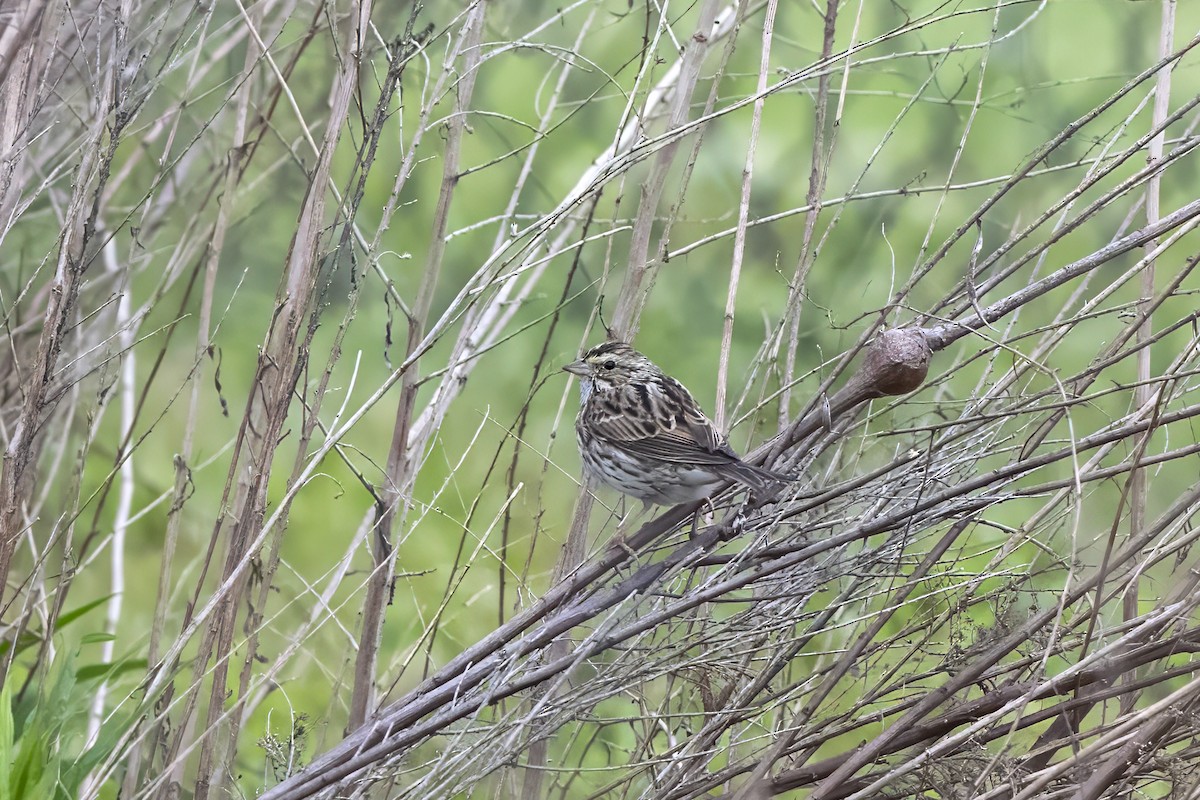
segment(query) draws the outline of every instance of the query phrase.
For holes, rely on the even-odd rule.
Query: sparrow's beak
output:
[[[586,362],[578,360],[562,366],[563,371],[582,377],[589,374],[590,369]]]

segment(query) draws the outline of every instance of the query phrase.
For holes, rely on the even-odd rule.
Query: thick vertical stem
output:
[[[419,377],[419,355],[416,351],[423,338],[442,266],[450,208],[458,182],[461,148],[480,58],[486,2],[476,0],[467,12],[460,35],[457,53],[447,63],[462,57],[463,70],[457,85],[455,113],[448,123],[441,187],[434,215],[430,244],[416,301],[410,311],[406,357],[415,357],[402,379],[399,402],[388,459],[386,482],[379,492],[383,502],[376,512],[375,567],[367,585],[349,716],[348,731],[362,726],[373,703],[378,650],[386,606],[389,602],[394,553],[390,544],[392,533],[401,516],[400,508],[410,490],[422,455],[408,447]]]
[[[649,261],[649,245],[668,173],[681,140],[674,138],[665,143],[657,153],[649,175],[641,186],[638,213],[632,236],[626,274],[613,316],[612,329],[618,338],[631,342],[636,333],[640,314],[646,298],[645,283],[651,268]],[[695,32],[686,44],[668,125],[668,131],[682,127],[687,122],[692,98],[704,59],[711,45],[710,38],[717,16],[719,2],[708,0],[701,7]]]
[[[241,564],[256,557],[250,548],[264,520],[271,467],[287,418],[294,387],[308,360],[307,343],[301,339],[315,298],[320,262],[320,242],[325,223],[326,193],[335,153],[357,81],[357,64],[353,58],[345,58],[336,77],[328,123],[297,226],[276,301],[275,313],[262,351],[242,426],[240,451],[230,470],[241,468],[222,581],[238,576],[232,590],[225,595],[214,615],[215,637],[211,637],[213,662],[205,737],[198,762],[195,800],[204,800],[212,793],[220,797],[225,774],[216,755],[237,740],[238,713],[226,714],[226,690],[237,608],[248,583],[248,574]],[[356,7],[355,19],[369,19],[371,3],[367,0]],[[197,663],[207,664],[208,651]],[[228,726],[227,736],[219,735]]]
[[[1150,307],[1155,295],[1155,261],[1151,258],[1142,272],[1139,309],[1144,315],[1143,323],[1137,328],[1136,341],[1140,347],[1137,362],[1137,383],[1133,390],[1133,400],[1135,407],[1143,408],[1152,402],[1157,389],[1151,381],[1151,348],[1149,344],[1154,327]],[[1137,538],[1145,524],[1147,483],[1144,469],[1136,469],[1130,475],[1130,538]],[[1168,64],[1161,69],[1156,77],[1151,125],[1152,129],[1162,127],[1168,114],[1173,65]],[[1176,0],[1162,0],[1162,6],[1158,55],[1163,60],[1173,51]],[[1147,181],[1145,207],[1147,224],[1156,224],[1160,217],[1160,199],[1161,173],[1155,172]],[[1162,160],[1166,131],[1160,129],[1148,144],[1147,163],[1152,166]],[[1137,578],[1123,599],[1123,613],[1126,620],[1134,619],[1138,613]],[[1158,246],[1157,240],[1150,240],[1143,247],[1150,254]]]
[[[94,234],[98,199],[105,185],[117,133],[109,130],[110,114],[114,112],[115,90],[110,76],[101,82],[101,94],[95,101],[96,119],[89,131],[88,143],[81,148],[82,156],[73,181],[74,190],[65,213],[66,222],[59,246],[55,275],[50,288],[33,369],[22,383],[24,395],[19,416],[9,439],[0,469],[0,612],[18,602],[19,594],[9,598],[6,589],[16,544],[27,528],[26,508],[33,485],[39,445],[37,435],[53,406],[50,388],[70,326],[73,308],[77,302],[86,267],[85,256]],[[0,683],[3,679],[15,651],[14,647],[0,663]]]
[[[806,214],[801,248],[789,289],[789,296],[784,318],[787,340],[787,355],[783,362],[782,390],[780,399],[779,420],[781,427],[786,423],[797,354],[802,300],[808,273],[812,265],[811,246],[817,219],[821,211],[825,180],[825,132],[828,110],[831,72],[826,71],[819,76],[814,111],[813,144],[806,204],[809,210]],[[821,61],[827,61],[832,56],[838,10],[838,0],[828,0],[825,14]]]

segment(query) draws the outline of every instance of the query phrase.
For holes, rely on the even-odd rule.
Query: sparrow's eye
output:
[[[607,370],[611,370],[615,368],[616,365],[614,360],[607,360],[602,366]]]

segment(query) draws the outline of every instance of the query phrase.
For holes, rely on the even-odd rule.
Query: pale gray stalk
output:
[[[1142,324],[1137,331],[1137,342],[1142,345],[1137,362],[1137,378],[1140,384],[1134,389],[1133,401],[1136,406],[1148,405],[1153,395],[1153,388],[1149,383],[1152,372],[1150,339],[1153,331],[1153,316],[1147,311],[1155,292],[1156,262],[1150,260],[1141,274],[1141,311],[1145,311]],[[1152,166],[1162,159],[1166,133],[1163,129],[1170,105],[1171,81],[1173,65],[1166,65],[1157,73],[1153,97],[1151,128],[1158,131],[1147,145],[1147,160]],[[1145,524],[1147,497],[1147,478],[1144,470],[1136,470],[1131,474],[1129,491],[1130,519],[1129,536],[1135,539]],[[1161,0],[1161,15],[1158,46],[1159,60],[1167,58],[1174,48],[1176,1],[1172,0]],[[1156,224],[1160,215],[1161,172],[1154,172],[1146,182],[1145,217],[1148,224]],[[1123,612],[1127,621],[1138,614],[1138,585],[1135,579],[1124,599]],[[1126,712],[1132,710],[1133,697],[1127,697],[1123,702],[1122,710]],[[1152,241],[1145,245],[1147,252],[1153,251],[1158,242]]]
[[[811,246],[817,219],[823,206],[827,165],[832,156],[833,141],[832,136],[828,152],[825,144],[830,88],[830,70],[820,72],[814,103],[812,143],[807,191],[805,201],[807,209],[800,248],[789,284],[788,301],[783,322],[784,334],[787,345],[781,380],[782,387],[777,423],[781,429],[789,417],[790,401],[798,346],[803,297],[808,273],[815,261]],[[820,63],[825,64],[832,60],[839,0],[827,0],[823,16],[824,27]],[[850,59],[851,49],[844,53],[844,59]]]
[[[123,454],[119,470],[118,501],[114,516],[112,538],[109,547],[111,596],[106,605],[104,631],[112,637],[101,644],[101,659],[103,663],[113,663],[117,625],[120,621],[125,588],[125,541],[131,512],[135,482],[133,452]],[[124,355],[119,360],[120,431],[123,438],[132,441],[135,406],[136,357],[131,348],[135,335],[130,314],[129,287],[120,279],[117,286],[120,292],[114,322],[117,332],[117,346]],[[87,742],[94,743],[104,716],[109,687],[106,680],[97,687],[90,710],[87,729]],[[117,260],[115,243],[110,239],[104,247],[105,269],[113,278],[128,275],[121,270]]]
[[[617,338],[632,342],[637,330],[640,313],[646,299],[645,283],[652,269],[649,257],[650,241],[669,171],[681,140],[677,137],[667,138],[656,150],[649,173],[639,189],[638,209],[628,255],[626,273],[614,308],[611,327]],[[681,59],[675,63],[679,75],[673,82],[672,104],[666,127],[668,135],[688,124],[691,100],[718,20],[719,0],[702,0],[694,33],[687,41]]]
[[[738,222],[736,227],[719,354],[713,420],[718,430],[726,431],[727,403],[726,399],[730,351],[732,347],[733,326],[742,264],[744,254],[755,160],[763,113],[776,11],[778,5],[776,0],[768,0],[764,17],[756,98],[753,107],[746,153],[742,176],[741,194],[738,207]]]

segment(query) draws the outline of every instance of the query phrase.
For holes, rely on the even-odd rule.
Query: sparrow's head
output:
[[[564,370],[580,377],[584,398],[594,388],[602,391],[623,386],[632,381],[646,381],[661,376],[661,370],[650,360],[627,344],[617,341],[609,341],[596,346],[584,353],[580,359],[563,366]]]

